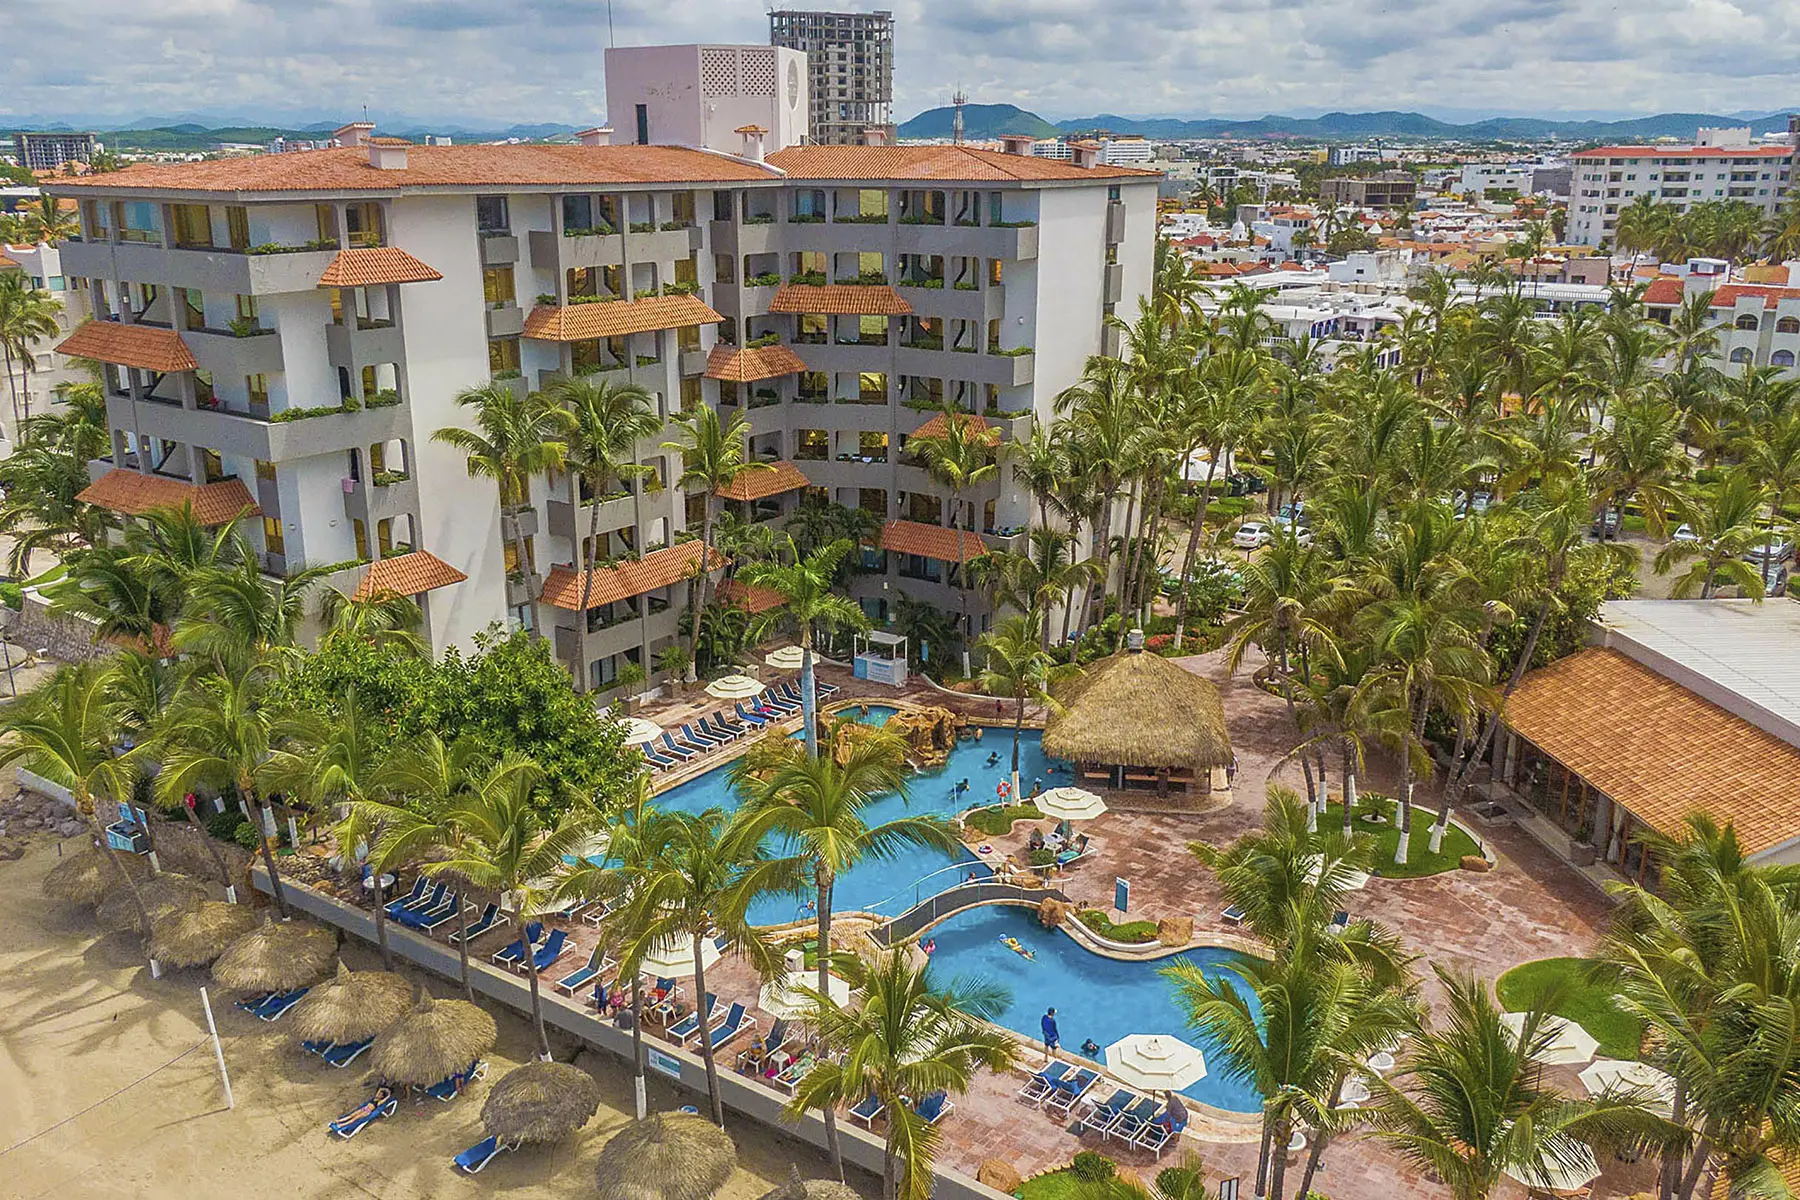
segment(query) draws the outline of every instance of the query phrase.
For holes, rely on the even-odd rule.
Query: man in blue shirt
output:
[[[1054,1058],[1055,1051],[1059,1048],[1059,1037],[1056,1019],[1056,1011],[1055,1007],[1050,1007],[1041,1019],[1042,1034],[1046,1050],[1047,1060]]]

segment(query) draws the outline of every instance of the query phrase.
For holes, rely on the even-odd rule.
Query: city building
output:
[[[1369,177],[1337,177],[1324,179],[1320,185],[1321,199],[1349,205],[1371,208],[1402,208],[1412,206],[1416,198],[1418,186],[1417,179],[1409,172],[1402,170],[1388,170]]]
[[[1383,157],[1382,149],[1374,146],[1333,146],[1327,152],[1327,164],[1331,166],[1344,166],[1367,162],[1380,162]]]
[[[1772,216],[1792,182],[1794,148],[1786,145],[1753,145],[1747,128],[1738,131],[1703,129],[1693,146],[1605,146],[1572,154],[1573,176],[1565,239],[1575,245],[1598,246],[1612,242],[1619,211],[1638,197],[1646,195],[1684,211],[1694,202],[1739,199]]]
[[[605,54],[607,109],[616,142],[690,146],[735,155],[743,149],[742,129],[753,126],[764,130],[764,153],[803,143],[807,135],[810,109],[807,55],[799,51],[776,46],[676,45],[606,49]]]
[[[1022,549],[1034,506],[1011,470],[959,495],[936,482],[906,443],[956,405],[994,441],[1024,438],[1094,354],[1119,349],[1108,315],[1131,316],[1151,287],[1157,175],[1127,168],[1059,163],[966,147],[789,147],[756,162],[753,131],[737,157],[684,147],[592,144],[425,147],[378,137],[362,123],[339,130],[337,149],[156,167],[57,182],[57,192],[79,199],[83,238],[63,246],[62,270],[85,286],[97,316],[60,347],[105,364],[112,452],[92,465],[88,500],[127,515],[186,501],[216,524],[239,518],[272,576],[327,565],[329,585],[351,593],[383,588],[420,597],[433,649],[464,644],[493,621],[542,630],[582,687],[602,691],[677,638],[706,498],[674,485],[683,470],[668,427],[638,446],[649,478],[597,496],[566,475],[534,481],[531,508],[503,517],[491,482],[470,478],[463,455],[432,434],[474,418],[455,396],[491,382],[523,392],[584,374],[644,385],[664,418],[701,404],[748,416],[748,454],[769,466],[748,473],[720,500],[749,521],[783,517],[805,501],[860,507],[881,523],[878,544],[865,548],[851,592],[876,622],[891,620],[900,596],[929,601],[979,633],[991,616],[962,564],[989,548]],[[582,580],[583,545],[594,530],[592,575]]]
[[[60,132],[34,132],[20,131],[13,134],[14,157],[17,165],[33,171],[59,171],[68,163],[91,163],[98,147],[94,133]]]
[[[48,244],[29,245],[0,245],[0,272],[19,271],[33,287],[45,291],[62,306],[57,318],[59,334],[34,341],[26,348],[30,365],[14,362],[12,377],[4,384],[5,401],[0,410],[0,435],[10,447],[18,443],[18,421],[25,417],[52,411],[59,402],[58,391],[66,385],[86,381],[87,375],[53,350],[66,335],[85,321],[88,315],[86,293],[73,287],[63,273],[58,247]]]
[[[894,24],[891,12],[885,10],[863,13],[787,10],[770,12],[771,45],[805,53],[808,79],[810,141],[820,145],[861,145],[873,137],[881,144],[893,144],[895,128],[892,115],[894,50]]]
[[[1709,357],[1710,365],[1735,376],[1754,366],[1783,368],[1785,377],[1794,379],[1800,348],[1800,287],[1739,282],[1730,275],[1729,267],[1714,260],[1696,260],[1703,267],[1719,266],[1723,270],[1686,270],[1680,275],[1663,275],[1651,281],[1643,296],[1648,319],[1668,325],[1677,309],[1691,296],[1706,294],[1718,338]]]
[[[1466,195],[1472,194],[1478,199],[1484,191],[1509,191],[1520,194],[1528,194],[1532,189],[1532,169],[1529,165],[1519,164],[1467,163],[1462,166],[1460,176],[1449,190]]]

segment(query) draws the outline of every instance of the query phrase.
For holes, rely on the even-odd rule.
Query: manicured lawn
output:
[[[1475,840],[1454,823],[1447,828],[1439,854],[1431,854],[1429,828],[1434,816],[1425,810],[1415,807],[1407,862],[1394,862],[1400,832],[1394,822],[1397,801],[1377,795],[1365,795],[1358,798],[1355,828],[1376,838],[1376,848],[1374,857],[1378,875],[1387,878],[1419,878],[1459,869],[1462,857],[1482,854]],[[1371,819],[1377,813],[1386,819],[1379,821]],[[1337,820],[1341,821],[1341,810],[1337,810]]]
[[[1067,1169],[1051,1172],[1025,1181],[1017,1195],[1023,1200],[1078,1200],[1086,1189]]]
[[[1008,832],[1013,822],[1020,820],[1034,820],[1043,818],[1044,814],[1033,804],[1028,803],[1014,806],[981,808],[970,812],[964,818],[966,825],[988,836],[1002,836]]]
[[[1158,935],[1158,927],[1155,922],[1140,920],[1115,925],[1105,913],[1098,910],[1086,910],[1079,913],[1079,918],[1085,926],[1101,937],[1111,941],[1126,944],[1134,944],[1155,941]]]
[[[1551,1007],[1554,1013],[1577,1023],[1599,1042],[1601,1056],[1635,1060],[1639,1055],[1641,1028],[1636,1020],[1612,1006],[1608,989],[1583,980],[1579,974],[1588,960],[1571,957],[1555,957],[1525,963],[1502,974],[1495,983],[1496,998],[1509,1011],[1529,1010],[1550,989],[1562,989],[1562,998]]]

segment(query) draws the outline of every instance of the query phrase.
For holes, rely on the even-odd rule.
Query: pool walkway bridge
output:
[[[1045,898],[1069,903],[1067,895],[1057,888],[1028,888],[987,877],[953,886],[924,899],[892,919],[870,931],[868,936],[884,947],[891,947],[911,940],[938,923],[971,908],[987,905],[1010,905],[1037,908]]]

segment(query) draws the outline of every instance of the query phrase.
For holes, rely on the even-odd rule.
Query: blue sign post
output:
[[[1115,878],[1115,909],[1122,914],[1128,913],[1129,893],[1129,882],[1123,878]]]

